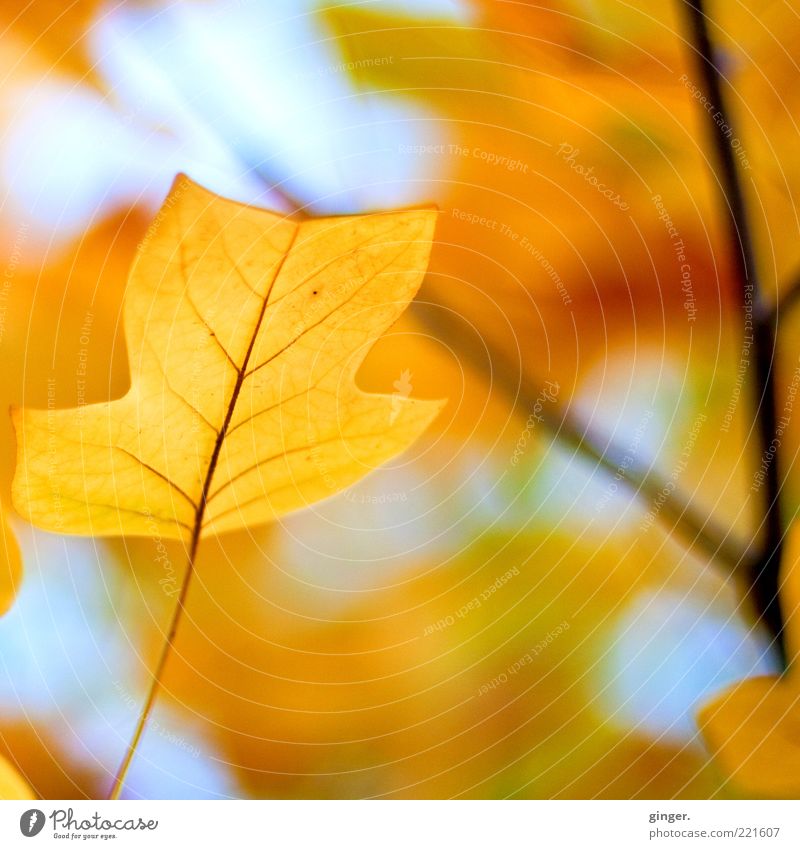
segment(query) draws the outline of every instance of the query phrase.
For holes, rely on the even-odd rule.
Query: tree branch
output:
[[[716,61],[708,30],[708,21],[704,9],[704,0],[684,0],[699,71],[702,76],[706,96],[714,108],[704,110],[717,158],[717,179],[727,214],[733,262],[740,284],[740,304],[743,314],[744,337],[748,336],[748,324],[752,321],[752,347],[754,364],[757,426],[761,451],[764,457],[776,435],[776,413],[774,375],[775,337],[774,313],[765,299],[759,276],[739,172],[729,138],[732,122],[722,91],[723,76]],[[767,463],[764,487],[763,553],[753,567],[750,584],[752,598],[764,622],[774,634],[777,648],[784,655],[783,626],[778,594],[783,535],[780,511],[780,475],[777,455]]]
[[[670,486],[668,481],[652,469],[645,469],[632,462],[621,468],[624,451],[611,445],[609,449],[601,449],[599,445],[568,410],[558,409],[554,415],[546,406],[536,412],[542,419],[540,424],[554,440],[580,454],[585,460],[615,476],[622,472],[621,480],[632,494],[643,498],[649,503],[664,499],[664,493],[670,493],[657,517],[670,531],[677,531],[686,544],[707,559],[718,560],[729,573],[749,566],[752,559],[748,551],[743,551],[734,539],[711,519],[698,512],[688,499]],[[533,380],[522,375],[515,377],[516,367],[495,351],[490,352],[491,359],[487,364],[487,349],[468,334],[449,310],[440,309],[429,293],[428,302],[414,301],[411,306],[414,316],[438,337],[456,341],[459,353],[465,355],[473,370],[482,374],[489,370],[492,385],[498,385],[513,405],[520,404],[527,411],[532,409],[540,389]]]
[[[768,319],[773,326],[777,326],[781,315],[794,308],[800,300],[800,272],[795,272],[791,281],[784,288],[784,290],[779,289],[779,294],[775,302],[770,309]]]

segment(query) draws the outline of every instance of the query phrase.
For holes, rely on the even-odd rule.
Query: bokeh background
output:
[[[740,368],[743,333],[739,291],[697,68],[681,2],[416,0],[412,2],[6,0],[0,9],[0,405],[69,406],[120,397],[129,383],[121,316],[127,267],[178,171],[225,196],[285,212],[344,214],[434,203],[441,210],[430,271],[414,306],[372,352],[358,379],[369,390],[449,400],[447,408],[418,445],[350,490],[272,525],[206,542],[162,695],[130,776],[129,798],[698,797],[792,793],[792,782],[765,787],[743,777],[698,733],[697,710],[737,681],[778,672],[778,655],[749,598],[737,556],[759,544],[763,494],[752,486],[761,459],[754,429],[754,373]],[[103,797],[131,734],[173,603],[154,541],[63,538],[28,527],[9,507],[15,448],[10,420],[0,416],[0,499],[25,561],[15,603],[0,619],[0,753],[42,798]],[[791,2],[709,2],[710,30],[724,69],[736,148],[766,296],[775,303],[800,273],[798,124],[800,17]],[[797,319],[789,307],[780,313],[777,396],[783,404],[798,368]],[[781,442],[785,525],[797,510],[800,481],[793,467],[800,431],[791,420]],[[714,557],[674,506],[678,492],[725,545]],[[671,488],[628,486],[622,478],[636,467]],[[777,718],[800,716],[792,695]],[[175,569],[183,563],[181,546],[170,546]]]

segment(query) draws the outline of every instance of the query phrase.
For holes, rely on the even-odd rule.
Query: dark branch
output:
[[[688,546],[698,551],[704,558],[718,560],[729,573],[750,565],[749,552],[745,551],[708,517],[698,512],[687,498],[668,485],[668,481],[652,469],[644,469],[634,463],[627,463],[623,471],[621,464],[624,452],[613,446],[603,450],[568,410],[558,409],[554,415],[546,407],[536,411],[541,418],[540,426],[559,444],[574,451],[591,464],[621,479],[630,492],[650,504],[663,500],[666,492],[671,493],[659,511],[658,518],[668,531],[678,533]],[[429,328],[437,337],[453,341],[460,354],[465,355],[472,368],[480,374],[490,373],[491,385],[497,385],[513,406],[520,406],[526,413],[532,409],[541,388],[534,379],[518,374],[519,369],[494,350],[489,351],[449,310],[438,308],[438,304],[429,297],[428,302],[414,301],[411,306],[414,316]]]
[[[752,320],[752,346],[754,367],[757,425],[762,457],[776,437],[776,412],[773,362],[776,350],[774,313],[765,301],[763,288],[760,282],[741,181],[733,150],[725,130],[733,125],[722,90],[722,75],[711,44],[703,0],[685,0],[693,45],[706,96],[714,109],[703,109],[717,156],[718,184],[723,197],[730,231],[731,251],[737,277],[741,283],[740,293],[745,339],[748,335],[747,325]],[[750,584],[752,598],[764,622],[774,635],[777,647],[783,655],[783,622],[780,610],[778,592],[783,535],[780,511],[780,478],[778,457],[774,456],[767,465],[764,487],[765,494],[762,554],[753,568]]]
[[[794,308],[800,301],[800,272],[795,271],[791,281],[784,287],[779,289],[779,294],[774,305],[770,310],[769,321],[773,326],[777,326],[781,316]]]

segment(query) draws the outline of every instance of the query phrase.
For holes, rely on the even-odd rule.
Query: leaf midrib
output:
[[[196,509],[189,554],[189,569],[192,569],[203,526],[203,520],[208,498],[222,447],[244,382],[247,376],[247,367],[264,319],[272,292],[284,266],[293,249],[299,233],[300,225],[295,223],[295,228],[288,245],[278,263],[272,279],[267,289],[246,351],[241,366],[237,367],[237,377],[228,403],[224,420],[216,438]]]

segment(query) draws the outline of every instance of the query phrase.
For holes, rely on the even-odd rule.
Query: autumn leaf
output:
[[[91,76],[93,63],[86,58],[86,44],[92,20],[101,5],[97,0],[72,0],[68,3],[45,0],[36,3],[12,1],[4,4],[0,12],[5,38],[16,37],[28,50],[32,48],[50,63],[51,67],[61,67],[81,76]]]
[[[182,611],[200,538],[266,522],[342,490],[407,447],[432,420],[444,402],[415,400],[406,395],[373,395],[359,390],[354,377],[369,348],[406,307],[420,285],[430,249],[436,212],[425,210],[295,222],[275,214],[219,198],[181,176],[145,238],[133,267],[126,296],[125,323],[132,374],[130,390],[119,400],[64,410],[15,409],[13,418],[18,437],[18,462],[12,490],[17,510],[36,525],[58,533],[156,536],[180,539],[188,545],[188,565],[151,688],[112,794],[119,794],[151,709]]]
[[[462,542],[447,560],[429,551],[409,552],[400,581],[387,582],[376,559],[370,560],[376,591],[339,593],[350,600],[330,613],[331,588],[296,580],[282,535],[319,541],[327,520],[307,510],[286,530],[279,528],[267,540],[242,540],[236,551],[237,575],[213,567],[221,559],[212,542],[201,555],[206,563],[167,683],[172,699],[220,745],[226,763],[235,764],[248,798],[362,798],[365,772],[369,774],[369,794],[383,798],[709,798],[719,792],[721,780],[699,747],[677,743],[669,734],[655,740],[640,729],[632,730],[606,700],[615,686],[609,632],[627,627],[630,600],[667,585],[679,593],[696,578],[685,563],[676,566],[678,546],[650,535],[633,548],[623,535],[579,538],[565,525],[538,528],[490,529]],[[458,492],[459,472],[452,467],[434,478],[443,500]],[[547,634],[558,635],[542,654],[518,663]],[[270,557],[281,559],[282,570],[263,570],[264,546]],[[341,542],[343,550],[360,551],[350,535]],[[505,673],[509,679],[486,693],[486,685]],[[305,549],[299,561],[314,557]]]
[[[747,794],[771,797],[797,798],[800,793],[800,678],[797,667],[800,660],[800,526],[796,524],[789,534],[782,567],[782,605],[786,626],[786,643],[788,671],[783,677],[765,676],[748,679],[731,687],[701,709],[698,720],[705,741],[713,753],[719,766],[737,788]]]
[[[26,780],[22,777],[18,771],[7,759],[0,755],[0,800],[31,800],[35,798],[34,794]]]
[[[2,505],[0,505],[0,615],[6,612],[12,604],[22,573],[22,567],[20,554],[17,542],[6,520]]]
[[[66,410],[13,410],[19,445],[13,493],[15,508],[34,524],[55,532],[94,535],[158,535],[186,540],[266,522],[345,488],[407,447],[426,427],[442,406],[439,402],[364,393],[355,385],[355,374],[369,347],[403,310],[419,287],[429,251],[435,212],[423,210],[295,223],[275,214],[220,199],[181,176],[176,183],[133,267],[126,297],[125,322],[132,367],[131,390],[120,400]]]

